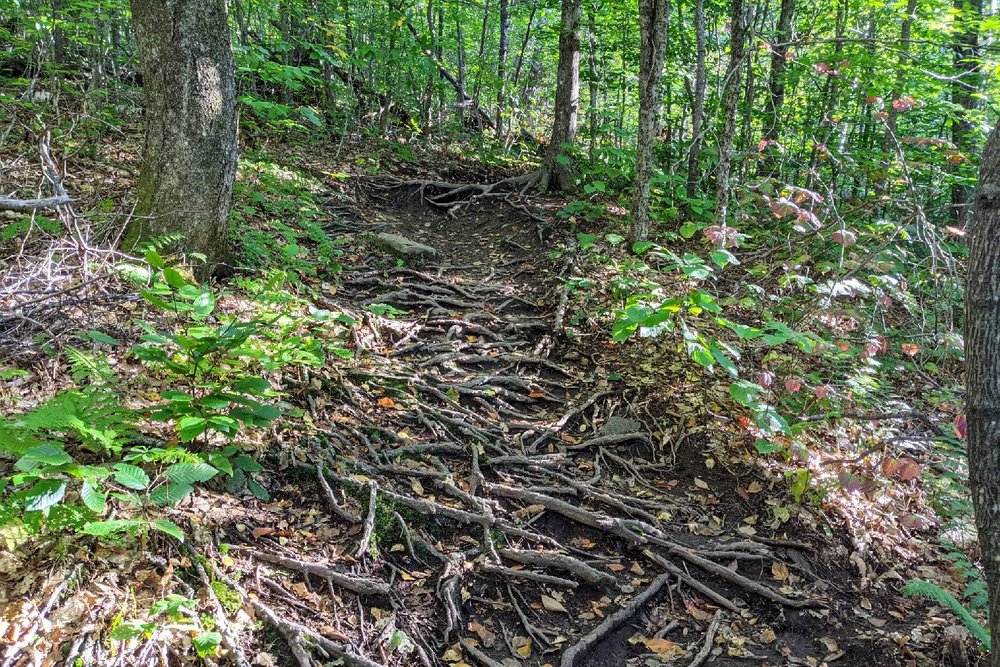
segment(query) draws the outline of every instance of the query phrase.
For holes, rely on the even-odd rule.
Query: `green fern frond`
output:
[[[991,640],[988,632],[954,596],[936,584],[922,580],[910,580],[904,586],[903,593],[908,596],[916,596],[929,598],[948,608],[963,621],[966,627],[988,652],[991,647]]]

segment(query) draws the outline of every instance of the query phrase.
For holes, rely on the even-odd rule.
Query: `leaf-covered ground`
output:
[[[299,309],[329,312],[329,324],[298,332],[336,349],[321,366],[298,365],[268,373],[287,407],[278,424],[239,441],[264,467],[256,476],[270,499],[208,485],[164,514],[187,532],[185,543],[154,533],[137,544],[51,531],[40,537],[7,533],[8,548],[0,558],[0,642],[6,643],[0,665],[197,663],[188,624],[162,621],[130,640],[111,640],[116,626],[147,618],[152,607],[172,594],[196,601],[190,610],[224,639],[208,664],[499,665],[938,665],[975,660],[976,652],[954,616],[901,594],[903,582],[917,576],[954,588],[959,580],[920,523],[899,518],[928,514],[918,477],[898,467],[883,473],[895,481],[874,492],[848,482],[824,497],[795,490],[782,460],[761,456],[723,377],[694,369],[670,338],[611,345],[608,322],[574,317],[590,297],[600,301],[609,269],[579,249],[565,222],[554,215],[566,202],[547,198],[479,197],[456,209],[430,206],[418,182],[492,182],[510,174],[448,154],[359,142],[326,150],[276,147],[244,159],[236,216],[245,262],[237,277],[261,278],[254,270],[281,260],[301,278],[292,285]],[[31,372],[0,383],[0,399],[6,413],[25,411],[68,382],[58,349],[40,350],[39,325],[55,339],[78,329],[103,330],[127,344],[136,341],[142,309],[121,282],[101,276],[100,291],[73,291],[73,299],[0,324],[10,363]],[[72,169],[67,185],[83,192],[83,174],[96,174],[91,204],[121,196],[129,184],[103,157]],[[888,438],[885,428],[868,425],[820,433],[832,461],[844,447],[838,438]],[[401,259],[380,234],[396,234],[434,249],[433,257]],[[79,284],[89,263],[67,258],[45,289]],[[225,313],[245,309],[248,284],[234,279],[218,303]],[[576,275],[597,279],[590,296],[570,288]],[[140,374],[135,360],[117,352],[119,372]],[[818,461],[815,479],[845,469]],[[167,388],[148,381],[140,391],[154,394]],[[34,252],[52,251],[34,235]],[[22,274],[34,268],[22,253]]]

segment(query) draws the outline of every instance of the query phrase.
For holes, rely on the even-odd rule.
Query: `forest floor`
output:
[[[506,174],[472,164],[436,169],[448,156],[434,156],[416,169],[390,169],[394,175],[337,176],[345,164],[325,164],[320,154],[288,160],[324,180],[324,228],[346,250],[337,280],[316,284],[307,297],[315,307],[351,316],[344,337],[350,358],[280,374],[283,400],[301,412],[252,443],[266,468],[259,476],[271,500],[202,489],[167,514],[191,535],[186,545],[152,535],[141,547],[101,544],[83,536],[9,552],[0,561],[0,642],[10,643],[2,664],[177,664],[189,638],[166,627],[127,643],[107,640],[108,629],[170,593],[194,594],[226,637],[220,664],[305,665],[307,652],[356,665],[682,665],[960,665],[975,653],[953,618],[899,592],[910,577],[949,578],[948,564],[919,532],[895,535],[882,545],[874,527],[845,529],[845,503],[792,502],[783,468],[760,461],[721,380],[693,372],[672,343],[650,340],[611,346],[606,329],[568,339],[564,326],[574,307],[566,277],[591,270],[556,211],[565,201],[534,197],[524,209],[499,200],[480,200],[449,214],[427,205],[409,178],[488,182]],[[103,327],[129,342],[135,304],[119,300],[105,312]],[[26,404],[49,391],[52,375],[4,387],[11,405]],[[400,258],[386,232],[426,246],[424,257]],[[855,498],[849,511],[878,517],[878,504]],[[238,308],[236,290],[219,305]]]

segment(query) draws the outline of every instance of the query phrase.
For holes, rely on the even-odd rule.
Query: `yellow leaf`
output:
[[[787,566],[780,562],[772,562],[771,570],[773,578],[778,581],[786,581],[789,577],[789,572]]]
[[[532,649],[532,643],[530,638],[521,636],[516,636],[513,641],[516,653],[523,658],[527,658],[530,657]]]
[[[455,644],[443,653],[441,657],[445,662],[454,663],[462,660],[462,653],[460,644]]]

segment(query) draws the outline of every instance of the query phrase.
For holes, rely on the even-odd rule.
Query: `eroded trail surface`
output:
[[[318,640],[326,653],[354,664],[607,665],[642,664],[818,664],[824,657],[852,665],[900,664],[829,601],[830,581],[844,576],[810,541],[761,530],[750,536],[725,520],[713,531],[691,529],[727,512],[714,494],[699,495],[683,471],[684,449],[698,446],[692,438],[679,450],[638,396],[609,382],[598,351],[561,339],[558,332],[567,307],[563,279],[573,268],[571,254],[562,254],[559,235],[536,218],[503,206],[471,206],[452,217],[422,206],[410,190],[361,186],[335,225],[358,249],[359,262],[348,263],[340,287],[322,306],[362,319],[352,330],[357,354],[332,376],[312,378],[297,398],[307,407],[317,432],[296,442],[291,459],[304,473],[265,508],[247,510],[246,521],[269,527],[253,534],[231,522],[225,536],[238,569],[256,572],[260,602],[286,621],[285,640],[298,651]],[[380,233],[396,234],[434,249],[432,258],[400,260]]]

